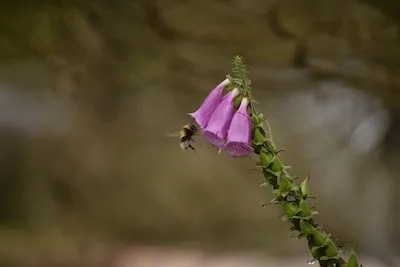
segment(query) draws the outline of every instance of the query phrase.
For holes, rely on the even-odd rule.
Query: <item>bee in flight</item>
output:
[[[180,140],[180,147],[184,150],[188,149],[189,148],[195,151],[195,149],[192,145],[191,143],[195,141],[194,140],[193,137],[198,134],[198,129],[196,125],[193,123],[189,123],[191,124],[184,125],[178,134],[168,135],[170,137],[175,137],[179,136]]]

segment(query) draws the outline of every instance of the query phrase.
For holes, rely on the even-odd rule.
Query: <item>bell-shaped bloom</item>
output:
[[[220,83],[217,87],[212,90],[206,98],[203,103],[198,110],[192,113],[188,114],[193,117],[198,125],[199,125],[201,129],[204,129],[207,125],[212,115],[221,101],[222,96],[224,88],[230,83],[229,79],[226,79]]]
[[[223,97],[223,99],[217,107],[210,119],[207,126],[203,131],[203,136],[212,144],[219,148],[223,148],[227,134],[228,129],[235,111],[233,100],[239,94],[239,90],[236,88]]]
[[[252,121],[247,110],[247,107],[249,102],[247,98],[243,98],[239,108],[233,117],[227,133],[227,141],[224,150],[232,156],[235,157],[243,157],[247,156],[253,152],[253,149],[251,144],[252,136]]]

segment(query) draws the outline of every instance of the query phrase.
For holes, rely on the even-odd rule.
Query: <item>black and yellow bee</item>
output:
[[[188,148],[190,148],[193,150],[195,150],[193,146],[191,144],[194,140],[193,141],[193,137],[197,134],[198,130],[197,126],[195,124],[191,123],[191,124],[184,125],[180,132],[180,147],[184,150]]]
[[[170,137],[175,137],[179,136],[180,140],[180,147],[184,150],[188,149],[189,148],[195,151],[195,149],[192,145],[192,141],[193,143],[194,141],[193,137],[198,134],[198,129],[196,125],[193,123],[189,123],[191,124],[184,125],[178,134],[167,135]]]

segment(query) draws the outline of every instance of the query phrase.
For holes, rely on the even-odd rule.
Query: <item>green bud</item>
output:
[[[267,168],[265,171],[269,173],[271,175],[276,178],[279,178],[280,179],[282,175],[282,171],[279,171],[275,172]]]
[[[282,199],[281,196],[281,191],[279,189],[275,189],[274,191],[273,189],[273,194],[276,200],[280,201]]]
[[[348,262],[347,263],[347,267],[359,267],[359,266],[356,256],[355,252],[352,249],[349,254]]]
[[[253,131],[253,144],[256,146],[260,146],[264,144],[267,140],[264,132],[262,128],[260,127],[255,127]]]
[[[312,227],[313,242],[314,246],[321,246],[325,244],[328,237],[325,233],[320,232],[314,227]]]
[[[292,190],[293,186],[292,185],[288,179],[286,175],[281,175],[279,181],[279,188],[282,194],[283,193],[287,193]]]
[[[263,113],[258,113],[257,115],[252,118],[254,118],[253,121],[254,125],[257,127],[263,128],[264,126],[264,118]]]
[[[309,193],[309,185],[308,183],[309,179],[307,175],[304,180],[301,182],[300,186],[300,190],[303,198],[306,199],[308,197]]]
[[[264,150],[266,149],[264,149],[260,151],[260,166],[264,169],[269,167],[273,160],[273,155],[272,155]]]
[[[292,190],[290,191],[298,193],[300,189],[299,188],[297,185],[292,185]]]
[[[326,245],[324,247],[325,251],[324,252],[325,256],[330,258],[334,258],[338,256],[338,251],[333,241],[329,238],[326,241]]]
[[[328,237],[325,233],[320,232],[318,229],[313,226],[306,220],[302,219],[300,222],[300,225],[301,231],[309,240],[310,245],[314,247],[315,246],[321,246],[325,245],[326,242]]]
[[[313,231],[313,226],[311,226],[308,222],[308,221],[302,219],[301,221],[300,219],[300,228],[302,233],[307,237],[310,235],[312,235]]]
[[[270,183],[271,184],[276,184],[277,179],[275,174],[269,173],[271,172],[267,169],[265,168],[264,167],[262,171],[266,182]]]
[[[323,256],[323,252],[321,248],[322,247],[313,247],[310,249],[312,257],[315,259],[319,259]]]
[[[237,110],[240,106],[240,104],[243,97],[242,95],[239,95],[235,97],[233,102],[234,104],[234,106]]]
[[[271,170],[276,171],[274,172],[282,170],[284,166],[283,165],[279,158],[278,157],[274,157],[274,160],[271,167]]]
[[[292,218],[298,214],[299,209],[296,203],[294,202],[285,202],[287,201],[283,202],[283,207],[286,215],[289,219]]]
[[[300,210],[300,214],[299,215],[304,218],[305,217],[310,217],[312,214],[312,212],[308,204],[305,199],[300,199],[299,206]]]
[[[282,169],[285,171],[292,168],[290,165],[284,165]]]

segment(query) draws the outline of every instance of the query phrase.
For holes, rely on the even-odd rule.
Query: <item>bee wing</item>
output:
[[[177,132],[173,133],[168,133],[164,136],[173,138],[180,137],[181,133],[180,135],[180,132]]]

